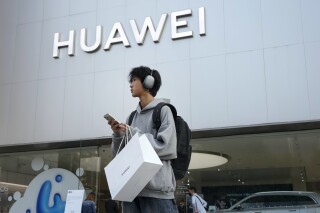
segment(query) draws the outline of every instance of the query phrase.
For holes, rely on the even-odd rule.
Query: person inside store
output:
[[[176,182],[171,165],[171,160],[177,157],[176,147],[177,145],[175,123],[172,112],[168,106],[161,107],[161,125],[157,133],[153,128],[152,114],[155,106],[163,100],[155,98],[159,90],[162,83],[160,74],[157,70],[144,66],[142,66],[133,68],[129,74],[128,78],[130,85],[131,96],[140,100],[136,108],[136,113],[134,116],[130,127],[126,124],[113,120],[108,122],[113,131],[112,140],[112,151],[114,156],[117,153],[119,146],[128,127],[133,135],[137,133],[146,135],[154,149],[163,163],[163,165],[159,171],[132,202],[122,202],[122,212],[127,213],[177,213],[178,209],[174,197]]]
[[[118,204],[115,202],[117,201],[115,201],[110,198],[106,200],[105,203],[105,207],[106,213],[118,213],[119,211]]]
[[[217,199],[215,203],[215,205],[217,209],[221,209],[221,203],[219,199]]]
[[[186,213],[186,207],[185,203],[183,199],[181,199],[179,203],[178,209],[179,213]]]
[[[82,208],[81,213],[96,213],[95,195],[93,192],[92,192],[88,194],[85,200],[82,204]]]
[[[188,189],[189,194],[191,197],[191,204],[193,211],[193,213],[206,213],[206,209],[203,207],[207,205],[207,202],[196,193],[196,188],[192,186],[191,185]]]

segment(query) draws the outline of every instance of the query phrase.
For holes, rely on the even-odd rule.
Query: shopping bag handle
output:
[[[129,134],[131,138],[132,137],[132,133],[129,125],[126,124],[126,129],[125,134],[122,139],[118,148],[116,155],[118,155],[119,152],[122,145],[123,141],[125,141],[125,144],[126,146],[129,141]]]

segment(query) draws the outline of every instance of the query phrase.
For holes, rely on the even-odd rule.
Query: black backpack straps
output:
[[[202,202],[202,200],[206,202],[203,198],[200,199],[198,196],[198,195],[193,195],[196,196],[205,210],[207,211],[208,209],[207,209],[207,206],[208,204],[205,207],[205,203],[204,202]],[[201,200],[202,199],[202,200]]]
[[[203,206],[204,205],[200,198],[196,195],[194,195],[200,202],[202,205]]]
[[[134,117],[136,113],[136,110],[132,111],[129,117],[128,122],[129,127],[132,123]]]
[[[168,103],[163,102],[159,102],[154,109],[152,117],[153,123],[153,128],[157,130],[155,131],[158,131],[161,125],[161,110],[164,105],[169,106],[173,115],[174,120],[175,120],[177,116],[177,112],[174,106]]]

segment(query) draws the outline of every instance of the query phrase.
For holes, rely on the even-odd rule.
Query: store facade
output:
[[[90,1],[13,1],[5,0],[0,3],[1,48],[0,57],[0,212],[13,212],[17,209],[27,211],[33,209],[24,204],[38,202],[39,192],[27,198],[28,190],[39,191],[50,178],[53,187],[49,194],[47,208],[53,208],[52,194],[57,180],[64,184],[65,189],[83,189],[96,192],[99,212],[104,212],[103,202],[110,196],[103,169],[111,159],[110,142],[111,130],[102,116],[107,112],[124,121],[130,112],[135,109],[137,102],[130,94],[127,76],[132,67],[146,65],[158,70],[162,76],[163,84],[157,97],[169,99],[189,124],[193,133],[192,145],[195,151],[219,154],[227,157],[228,162],[220,166],[193,170],[180,182],[176,200],[185,199],[184,188],[187,184],[195,185],[212,206],[219,198],[231,203],[256,191],[285,190],[320,191],[319,155],[320,151],[320,98],[319,94],[320,64],[318,58],[320,54],[319,2],[315,0],[262,0],[168,1],[140,1],[136,2],[100,0]],[[61,194],[60,202],[65,202],[66,192]]]

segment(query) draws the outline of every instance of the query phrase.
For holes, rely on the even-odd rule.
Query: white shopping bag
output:
[[[136,133],[117,156],[104,168],[111,196],[113,200],[126,201],[131,202],[142,190],[160,169],[163,165],[161,161],[145,135],[139,137]]]

